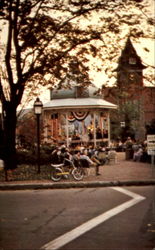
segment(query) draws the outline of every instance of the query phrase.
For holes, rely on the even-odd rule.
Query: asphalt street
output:
[[[138,187],[111,187],[89,188],[60,189],[40,190],[6,191],[0,191],[0,250],[26,250],[43,249],[50,250],[55,249],[72,250],[76,249],[81,250],[143,250],[152,250],[155,246],[155,186],[140,186]]]

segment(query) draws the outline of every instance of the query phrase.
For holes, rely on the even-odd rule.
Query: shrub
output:
[[[22,150],[18,150],[17,153],[17,164],[35,164],[36,162],[36,158],[37,160],[36,155],[33,151]]]
[[[46,154],[51,154],[55,147],[55,145],[54,145],[45,144],[41,145],[41,152],[45,153]]]
[[[21,150],[17,152],[17,162],[19,165],[22,164],[36,164],[37,160],[37,156],[35,152],[33,151],[27,151]],[[48,154],[41,152],[40,157],[40,164],[46,164],[50,163],[51,158],[50,154]]]

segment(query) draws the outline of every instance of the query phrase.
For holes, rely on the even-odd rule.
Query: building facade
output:
[[[122,136],[125,137],[130,136],[134,137],[139,140],[144,140],[146,136],[147,132],[147,128],[154,122],[155,118],[155,87],[148,87],[144,85],[144,80],[143,71],[147,66],[143,65],[140,57],[137,53],[129,37],[118,61],[118,67],[116,68],[117,76],[117,84],[113,87],[103,89],[103,94],[106,100],[110,101],[118,105],[119,109],[119,123],[124,122],[124,127],[122,132]]]

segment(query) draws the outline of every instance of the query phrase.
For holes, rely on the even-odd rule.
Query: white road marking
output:
[[[132,197],[132,199],[120,205],[119,205],[112,209],[84,223],[74,229],[55,239],[41,247],[41,249],[48,250],[56,250],[60,248],[78,237],[89,231],[100,224],[114,216],[145,199],[146,198],[137,194],[122,188],[118,187],[112,187],[112,189],[113,189],[120,192]]]

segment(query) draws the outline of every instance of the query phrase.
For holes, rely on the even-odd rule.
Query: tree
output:
[[[149,21],[149,27],[151,27],[153,21],[142,13],[146,13],[147,1],[125,0],[120,0],[116,1],[110,0],[53,0],[2,0],[1,5],[0,18],[3,35],[2,58],[0,86],[0,98],[2,105],[4,140],[4,147],[7,155],[5,158],[5,165],[6,169],[12,169],[16,168],[16,156],[15,141],[16,137],[17,109],[21,103],[25,91],[31,91],[36,87],[48,85],[53,87],[61,82],[67,77],[71,67],[78,68],[81,73],[83,84],[88,84],[91,79],[90,70],[100,71],[103,67],[106,71],[111,72],[111,67],[109,64],[105,65],[105,60],[111,61],[115,61],[116,56],[119,52],[118,43],[122,37],[122,31],[125,23],[135,38],[145,35],[146,31],[151,35],[151,28],[145,28]],[[76,74],[76,69],[72,75],[75,80]],[[89,61],[94,60],[90,68]],[[140,24],[145,24],[142,31]],[[79,73],[76,78],[79,79]]]
[[[128,136],[129,136],[134,139],[135,139],[135,129],[137,132],[140,128],[139,125],[138,120],[140,116],[140,106],[139,101],[128,100],[122,104],[118,105],[118,109],[114,112],[115,111],[112,111],[111,118],[111,133],[112,139],[120,139],[124,142]]]
[[[36,121],[34,112],[33,112],[28,109],[26,113],[24,114],[21,113],[20,117],[18,118],[17,125],[17,129],[16,133],[19,146],[19,147],[21,146],[23,148],[28,149],[32,148],[33,150],[35,143],[36,145],[36,137],[34,136],[36,133]]]
[[[146,125],[146,128],[147,134],[155,134],[155,119],[152,119],[151,123]]]

